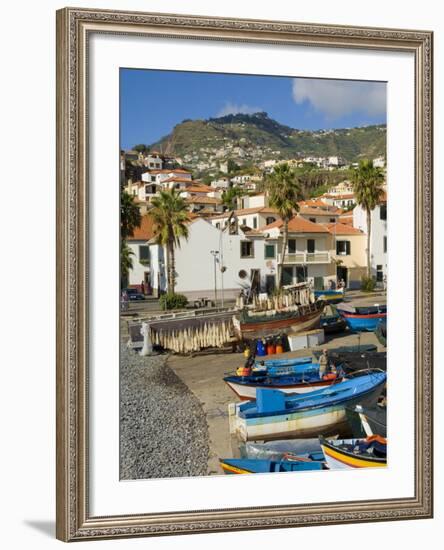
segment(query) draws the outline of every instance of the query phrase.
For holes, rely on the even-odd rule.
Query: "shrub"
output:
[[[376,285],[376,281],[374,277],[370,277],[364,276],[361,279],[361,290],[367,292],[371,292],[375,290]]]
[[[180,294],[170,293],[166,293],[161,296],[159,302],[161,309],[164,310],[178,309],[185,308],[188,303],[188,299],[184,295]]]

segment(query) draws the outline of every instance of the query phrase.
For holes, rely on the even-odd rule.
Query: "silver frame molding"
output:
[[[429,518],[433,515],[432,376],[432,260],[432,173],[432,52],[433,32],[424,31],[325,25],[269,21],[65,8],[57,12],[57,424],[57,519],[56,524],[57,538],[64,541],[120,537],[165,535],[379,521]],[[87,376],[88,372],[87,265],[88,234],[87,221],[87,45],[89,33],[104,33],[171,37],[201,40],[220,40],[277,44],[306,44],[311,46],[406,51],[414,54],[416,71],[415,102],[415,282],[415,496],[410,498],[318,504],[147,514],[131,516],[91,517],[88,508],[88,431]]]

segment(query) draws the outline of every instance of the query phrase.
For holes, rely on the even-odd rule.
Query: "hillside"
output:
[[[386,125],[378,125],[344,129],[309,131],[303,131],[283,125],[272,119],[265,113],[231,115],[205,120],[186,120],[176,125],[171,133],[155,143],[151,144],[151,149],[156,149],[181,158],[187,163],[212,166],[225,160],[232,159],[238,161],[242,164],[273,158],[292,158],[310,155],[319,156],[339,155],[349,162],[355,162],[362,158],[374,158],[386,154]]]

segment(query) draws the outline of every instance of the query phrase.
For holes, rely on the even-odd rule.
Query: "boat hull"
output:
[[[385,384],[385,377],[381,377],[381,381],[362,393],[358,393],[355,398],[352,393],[345,400],[333,401],[329,404],[322,404],[298,409],[294,407],[260,414],[255,413],[249,414],[242,412],[244,405],[240,404],[229,404],[229,414],[230,430],[232,434],[236,434],[241,441],[267,441],[279,439],[315,437],[319,435],[331,435],[338,432],[343,433],[348,427],[346,408],[352,408],[358,404],[367,407],[375,406],[379,396]],[[318,392],[312,392],[307,395],[308,400]],[[329,389],[318,390],[323,393]],[[344,387],[341,382],[338,386]]]
[[[344,443],[353,443],[357,440],[339,440],[333,443],[323,440],[321,442],[321,446],[328,468],[334,470],[349,470],[359,468],[379,468],[387,466],[387,459],[363,455],[345,451],[341,446]]]
[[[260,459],[220,459],[220,465],[225,474],[241,474],[291,472],[310,471],[319,470],[323,469],[323,463],[320,461],[306,460],[301,461],[295,460],[294,461],[286,460],[276,461]]]
[[[320,326],[320,319],[323,308],[323,302],[319,302],[311,306],[311,310],[304,314],[282,319],[272,319],[264,321],[263,320],[255,322],[250,321],[246,323],[242,322],[234,323],[236,334],[241,339],[253,339],[273,336],[277,336],[282,334],[303,332]]]
[[[289,384],[288,386],[276,385],[271,384],[266,386],[262,385],[248,384],[239,383],[229,380],[225,380],[226,383],[241,401],[256,399],[256,392],[257,388],[268,390],[279,390],[287,394],[302,394],[311,392],[315,390],[327,387],[338,381],[335,379],[333,380],[320,380],[316,382]]]
[[[374,331],[381,320],[385,320],[388,314],[383,313],[368,315],[364,315],[341,313],[351,331]]]

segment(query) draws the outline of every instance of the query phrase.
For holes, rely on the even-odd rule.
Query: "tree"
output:
[[[129,247],[126,242],[127,241],[121,240],[120,261],[121,283],[121,287],[127,286],[129,271],[133,268],[133,264],[132,257],[134,253]]]
[[[223,192],[221,197],[223,205],[227,207],[230,211],[236,209],[237,205],[237,198],[245,194],[243,190],[237,187],[230,187]]]
[[[277,211],[283,222],[283,246],[280,261],[278,264],[277,281],[278,289],[282,284],[282,277],[283,267],[288,240],[288,226],[289,222],[295,213],[299,211],[298,201],[301,197],[301,190],[299,181],[294,170],[290,167],[288,163],[283,163],[276,166],[273,172],[267,177],[266,186],[269,198],[269,205]]]
[[[138,207],[134,201],[134,197],[130,195],[124,190],[121,194],[120,212],[121,238],[124,240],[133,235],[134,229],[140,226],[141,222],[141,215]]]
[[[367,277],[371,277],[371,262],[370,253],[371,231],[371,213],[380,202],[384,192],[383,184],[384,182],[384,175],[381,169],[373,166],[372,160],[361,160],[357,169],[353,172],[352,179],[356,202],[366,212],[367,224]]]
[[[152,203],[153,208],[149,211],[154,221],[157,243],[166,247],[168,272],[167,271],[168,292],[175,293],[175,247],[180,245],[180,238],[188,238],[188,229],[187,222],[189,221],[187,207],[185,201],[175,189],[165,191],[160,191],[159,195],[153,198]]]
[[[133,147],[133,149],[136,151],[140,153],[146,154],[148,153],[150,149],[148,145],[144,144],[138,144]]]

